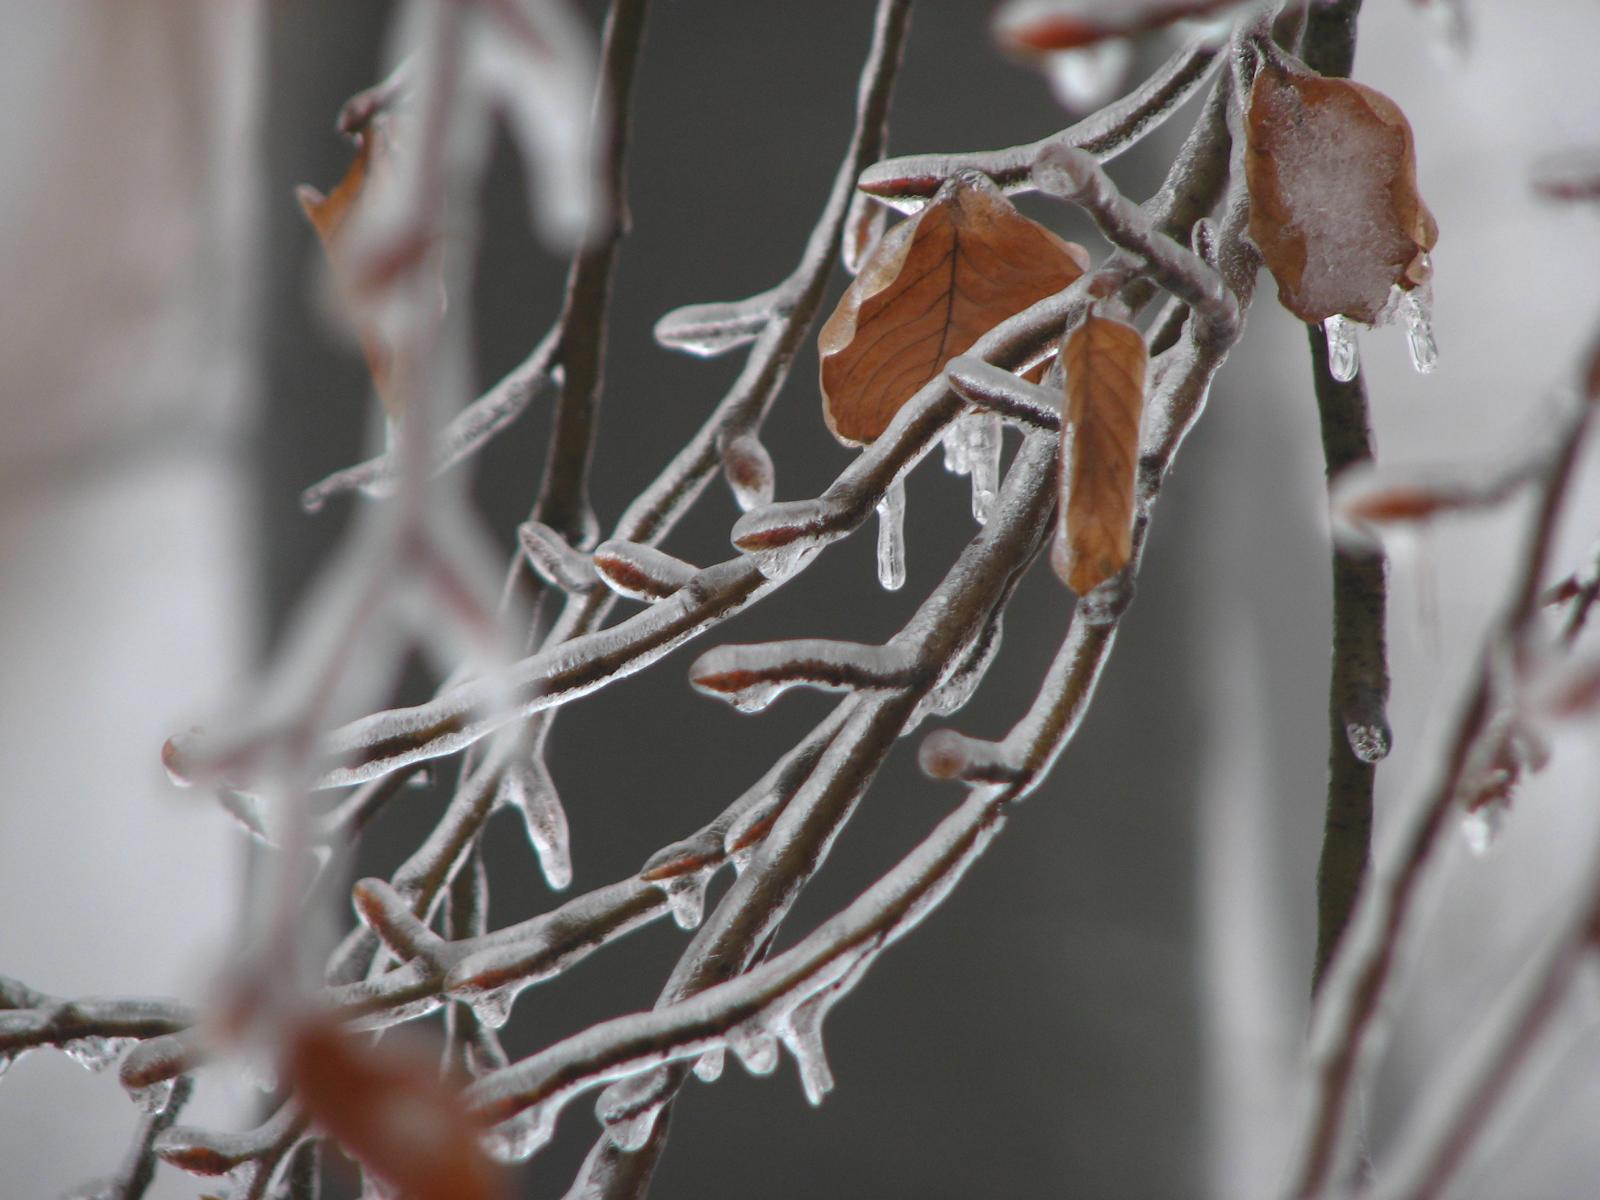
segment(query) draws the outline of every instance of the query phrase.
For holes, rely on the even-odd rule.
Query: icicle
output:
[[[526,1161],[551,1140],[554,1132],[554,1116],[542,1105],[536,1105],[497,1125],[484,1134],[480,1140],[486,1152],[497,1161],[504,1163],[516,1163]]]
[[[948,426],[942,440],[943,447],[944,465],[947,472],[959,476],[968,475],[971,470],[970,446],[965,416],[958,418]]]
[[[1359,354],[1353,323],[1346,317],[1335,315],[1324,321],[1323,326],[1327,344],[1330,372],[1336,381],[1349,382],[1355,379],[1360,367]]]
[[[517,995],[517,990],[510,986],[478,992],[468,997],[468,1002],[480,1024],[490,1029],[498,1029],[504,1026],[508,1020]]]
[[[648,1142],[663,1107],[658,1103],[631,1114],[606,1123],[606,1133],[621,1150],[631,1153],[639,1151]]]
[[[1404,293],[1400,301],[1399,310],[1404,322],[1412,365],[1418,373],[1429,374],[1437,368],[1438,348],[1434,337],[1431,320],[1431,285],[1425,283]]]
[[[986,524],[994,511],[999,487],[1002,444],[1002,421],[997,413],[971,413],[961,419],[972,427],[968,439],[971,470],[973,516],[980,525]]]
[[[135,1043],[136,1039],[128,1038],[109,1038],[97,1036],[89,1036],[70,1040],[62,1044],[60,1048],[72,1059],[87,1070],[97,1073],[106,1069],[114,1063],[121,1054]]]
[[[664,894],[675,922],[683,930],[692,931],[700,925],[704,911],[709,872],[702,871],[673,876],[660,881],[656,884]]]
[[[820,1029],[831,998],[825,993],[800,1004],[778,1024],[777,1033],[779,1038],[795,1059],[806,1098],[812,1106],[819,1106],[835,1083],[826,1058]]]
[[[903,480],[898,480],[888,488],[877,508],[878,519],[877,566],[879,582],[886,591],[897,591],[904,585],[906,576],[904,533],[905,493]]]
[[[565,813],[548,772],[541,760],[530,756],[508,765],[501,779],[498,803],[515,807],[522,816],[529,841],[534,850],[547,883],[553,890],[561,890],[570,885],[572,877],[569,830]]]
[[[1497,799],[1484,804],[1467,812],[1461,819],[1461,831],[1470,851],[1476,856],[1482,857],[1487,855],[1498,838],[1504,823],[1508,803]]]
[[[718,1046],[706,1051],[696,1062],[693,1069],[695,1076],[705,1083],[715,1083],[721,1076],[725,1067],[726,1047]]]
[[[743,1066],[752,1076],[767,1076],[776,1068],[779,1057],[779,1049],[776,1037],[757,1017],[731,1029],[727,1036],[727,1043]]]
[[[129,1095],[137,1107],[144,1113],[153,1114],[162,1110],[170,1098],[175,1086],[175,1080],[167,1079],[158,1081],[147,1086],[131,1089]]]

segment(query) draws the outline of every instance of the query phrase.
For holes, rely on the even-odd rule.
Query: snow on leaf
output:
[[[962,353],[994,325],[1072,283],[1089,265],[1087,252],[1019,214],[987,177],[969,170],[949,179],[930,203],[884,235],[818,335],[824,415],[831,431],[845,444],[862,445],[879,437],[900,407],[954,357]]]
[[[457,1089],[439,1078],[435,1057],[412,1053],[391,1041],[375,1047],[327,1022],[309,1021],[291,1031],[284,1068],[307,1115],[365,1167],[411,1200],[500,1200],[505,1194],[500,1175],[480,1144],[483,1127],[469,1115]]]
[[[995,36],[1004,49],[1021,53],[1072,50],[1092,45],[1107,39],[1140,35],[1182,19],[1208,16],[1237,4],[1236,0],[1057,0],[1015,0],[1001,7],[994,20]]]
[[[1131,325],[1092,313],[1064,340],[1062,359],[1066,374],[1067,404],[1062,436],[1062,505],[1065,554],[1053,559],[1068,587],[1081,596],[1120,571],[1130,558],[1136,472],[1147,357],[1143,337]]]
[[[1248,114],[1246,173],[1251,202],[1250,233],[1278,284],[1280,303],[1303,320],[1316,323],[1339,314],[1371,325],[1379,320],[1395,286],[1407,291],[1427,282],[1430,272],[1427,255],[1438,239],[1437,224],[1418,193],[1412,131],[1402,111],[1376,90],[1346,80],[1321,77],[1288,59],[1264,62],[1252,89]]]

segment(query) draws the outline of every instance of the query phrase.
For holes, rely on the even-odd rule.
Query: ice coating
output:
[[[826,992],[801,1004],[774,1023],[778,1038],[795,1059],[806,1098],[812,1106],[819,1106],[834,1086],[833,1075],[827,1061],[821,1031],[823,1021],[834,996]]]
[[[530,520],[519,527],[518,534],[523,553],[534,570],[549,584],[571,594],[580,594],[593,588],[597,580],[594,563],[589,556],[574,548],[556,531],[542,522]]]
[[[649,1139],[662,1110],[662,1105],[658,1104],[606,1121],[606,1132],[621,1150],[632,1153],[642,1149]]]
[[[1359,350],[1354,323],[1344,316],[1336,315],[1326,319],[1323,324],[1328,353],[1330,373],[1335,380],[1341,382],[1352,382],[1356,377],[1360,368]]]
[[[613,591],[627,598],[652,602],[666,598],[687,584],[698,570],[693,565],[648,545],[613,538],[602,543],[594,550],[594,566],[600,577]]]
[[[1464,814],[1460,822],[1461,832],[1470,852],[1477,857],[1484,857],[1492,850],[1500,835],[1509,807],[1508,799],[1499,798],[1480,805]]]
[[[897,591],[904,585],[906,578],[904,524],[905,510],[904,480],[896,480],[885,492],[878,506],[877,572],[880,585],[887,591]]]
[[[497,1161],[504,1163],[518,1163],[526,1161],[551,1140],[554,1132],[554,1116],[543,1106],[535,1105],[492,1127],[480,1140],[486,1152]]]
[[[658,321],[654,329],[654,337],[659,345],[699,357],[714,357],[755,341],[773,320],[783,300],[781,289],[772,289],[743,300],[690,305],[669,312]]]
[[[1378,322],[1394,285],[1410,288],[1427,281],[1426,253],[1437,239],[1437,228],[1416,190],[1414,152],[1409,124],[1394,103],[1370,88],[1346,80],[1323,78],[1286,59],[1271,59],[1258,71],[1249,103],[1247,168],[1251,201],[1250,232],[1278,284],[1280,302],[1302,319],[1317,322],[1338,314],[1369,324]]]
[[[1376,763],[1384,759],[1390,753],[1392,736],[1387,724],[1358,723],[1352,722],[1345,727],[1347,741],[1354,756],[1365,763]]]
[[[760,440],[754,434],[744,433],[729,440],[722,452],[724,472],[739,508],[745,512],[772,502],[775,489],[775,472],[770,454]]]

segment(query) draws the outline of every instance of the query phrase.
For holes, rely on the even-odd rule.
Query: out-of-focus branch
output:
[[[1393,852],[1376,865],[1325,974],[1314,1012],[1309,1083],[1301,1131],[1292,1151],[1290,1195],[1300,1200],[1323,1196],[1340,1185],[1356,1143],[1351,1126],[1357,1095],[1381,1052],[1385,1031],[1383,1017],[1396,971],[1402,938],[1409,932],[1417,895],[1469,778],[1475,750],[1492,727],[1497,686],[1504,660],[1522,661],[1544,579],[1549,572],[1551,547],[1585,433],[1593,419],[1593,402],[1580,407],[1542,481],[1534,522],[1513,580],[1505,614],[1492,629],[1467,696],[1458,715],[1438,774],[1404,811]]]

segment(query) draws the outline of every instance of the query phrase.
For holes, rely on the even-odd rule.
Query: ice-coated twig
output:
[[[157,1109],[144,1115],[138,1125],[132,1143],[115,1177],[90,1188],[82,1189],[83,1193],[114,1198],[118,1200],[142,1200],[154,1179],[156,1168],[155,1144],[158,1138],[174,1125],[192,1096],[194,1088],[194,1081],[186,1076],[176,1080]]]
[[[1595,969],[1596,932],[1600,927],[1600,861],[1595,861],[1578,886],[1582,892],[1566,920],[1495,1003],[1490,1014],[1412,1106],[1387,1162],[1381,1166],[1373,1183],[1358,1193],[1363,1200],[1432,1200],[1443,1195],[1476,1148],[1479,1135],[1508,1097],[1517,1076],[1550,1030],[1551,1024],[1571,995],[1581,969]]]
[[[601,580],[619,596],[649,602],[662,600],[680,591],[698,574],[698,568],[693,565],[650,546],[618,539],[610,539],[598,546],[593,554],[593,565]]]
[[[1583,439],[1593,418],[1594,404],[1587,404],[1569,428],[1563,451],[1548,467],[1540,489],[1534,522],[1511,585],[1504,615],[1491,630],[1477,670],[1451,731],[1443,761],[1434,778],[1397,814],[1398,830],[1390,851],[1376,860],[1325,975],[1313,1013],[1311,1054],[1301,1126],[1291,1151],[1289,1196],[1310,1200],[1342,1185],[1357,1142],[1352,1128],[1356,1099],[1376,1065],[1386,1038],[1385,1010],[1389,1005],[1403,940],[1410,930],[1417,896],[1434,863],[1481,739],[1490,731],[1495,713],[1494,697],[1503,659],[1523,660],[1561,516]]]
[[[432,474],[439,475],[469,458],[515,420],[561,370],[554,360],[558,331],[552,330],[535,346],[526,359],[450,421],[435,441]],[[377,497],[391,495],[398,483],[398,462],[390,450],[371,459],[337,471],[303,490],[299,501],[306,512],[319,512],[329,499],[356,490]]]
[[[162,1162],[195,1175],[214,1176],[244,1172],[243,1186],[233,1192],[243,1200],[253,1200],[263,1194],[277,1166],[305,1133],[307,1119],[292,1106],[282,1105],[264,1124],[245,1132],[219,1132],[188,1126],[174,1126],[159,1134],[154,1140],[154,1153]]]
[[[1001,498],[997,517],[965,552],[895,640],[868,657],[899,659],[898,677],[888,689],[859,691],[835,710],[842,727],[802,789],[783,810],[724,901],[682,957],[658,1000],[658,1008],[673,1004],[743,971],[760,953],[852,813],[894,741],[918,715],[937,685],[992,624],[992,616],[1038,549],[1053,497],[1049,487],[1054,455],[1050,438],[1034,438],[1021,450]],[[684,1080],[681,1069],[639,1077],[603,1094],[599,1106],[612,1136],[633,1149]],[[772,1033],[787,1043],[802,1037],[801,1070],[820,1088],[821,1048],[806,1015],[787,1014]],[[735,1050],[755,1069],[749,1045],[741,1052],[735,1035]],[[733,648],[734,657],[752,648]]]
[[[47,1046],[64,1049],[85,1065],[108,1066],[128,1040],[142,1040],[174,1033],[191,1025],[196,1017],[190,1007],[166,999],[87,997],[67,1000],[40,992],[10,977],[0,976],[0,1059],[8,1062],[26,1051]]]
[[[592,557],[576,549],[559,533],[541,521],[530,520],[518,528],[519,541],[528,562],[547,584],[569,594],[584,594],[600,583]]]
[[[1061,419],[1061,399],[1048,389],[1024,379],[1014,373],[968,355],[953,358],[945,369],[950,388],[963,399],[997,413],[1021,427],[1054,432],[1059,431]]]
[[[826,691],[876,691],[907,686],[917,663],[910,651],[902,646],[876,646],[825,639],[806,639],[741,646],[722,646],[705,653],[689,668],[691,682],[701,691],[725,700],[744,711],[755,711],[767,706],[776,695],[791,687],[804,686]]]
[[[1115,158],[1157,128],[1203,86],[1218,57],[1220,42],[1215,37],[1200,37],[1181,48],[1134,91],[1063,131],[1038,141],[1001,150],[901,157],[880,162],[861,173],[859,188],[902,212],[915,212],[952,176],[968,169],[980,170],[1007,194],[1032,190],[1032,165],[1044,146],[1059,145],[1082,149],[1102,162]]]
[[[1084,207],[1110,242],[1140,259],[1158,283],[1194,310],[1204,313],[1216,337],[1230,341],[1240,317],[1238,307],[1216,270],[1202,258],[1157,229],[1145,211],[1122,195],[1089,153],[1066,145],[1046,144],[1034,161],[1033,178],[1039,190]]]

